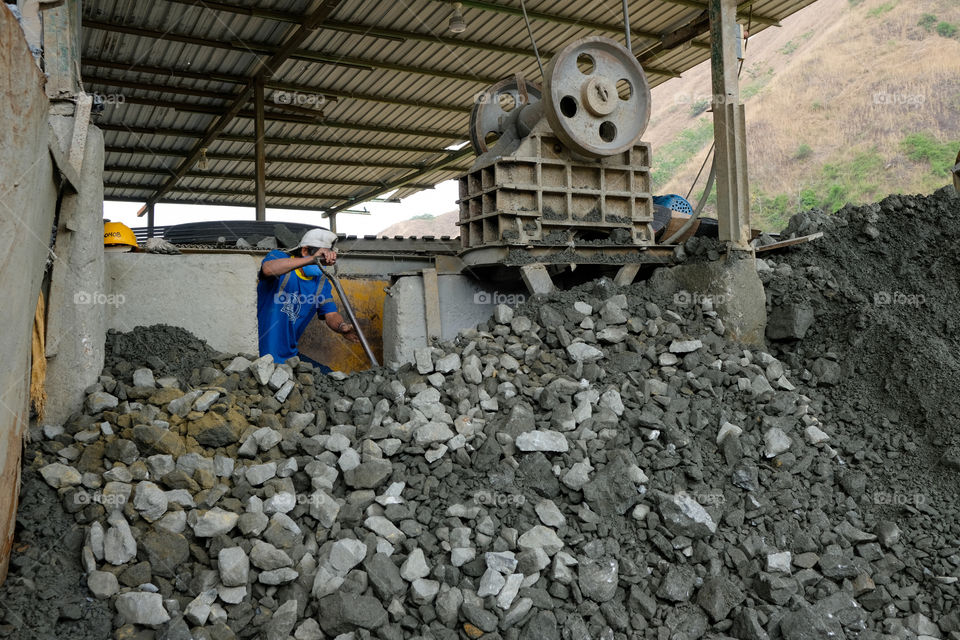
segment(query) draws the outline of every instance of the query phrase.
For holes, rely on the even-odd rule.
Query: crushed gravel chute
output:
[[[960,300],[956,246],[960,200],[945,191],[926,198],[897,197],[830,216],[811,211],[793,219],[787,233],[825,232],[823,239],[757,261],[767,290],[773,336],[768,351],[729,343],[707,295],[660,297],[642,282],[622,289],[604,280],[496,310],[492,319],[454,341],[417,350],[415,364],[348,376],[318,376],[308,364],[212,353],[175,371],[147,361],[148,353],[115,353],[79,415],[68,424],[34,427],[28,460],[76,523],[81,542],[56,556],[79,567],[93,603],[110,603],[116,637],[317,639],[498,638],[515,640],[601,638],[784,640],[960,638],[956,467],[948,462],[956,435],[956,324],[948,303]],[[688,259],[701,259],[717,247],[700,241],[686,245]]]

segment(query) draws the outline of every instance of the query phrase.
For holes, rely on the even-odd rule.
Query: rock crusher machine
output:
[[[663,264],[671,260],[672,247],[657,244],[657,235],[670,224],[671,211],[655,205],[651,189],[651,145],[640,140],[649,122],[651,95],[645,73],[636,58],[621,44],[599,36],[575,41],[554,56],[544,70],[543,89],[518,75],[499,82],[478,95],[471,116],[470,140],[478,156],[471,170],[459,179],[459,217],[462,261],[469,267],[519,266],[534,263],[559,266],[573,264],[616,265]]]

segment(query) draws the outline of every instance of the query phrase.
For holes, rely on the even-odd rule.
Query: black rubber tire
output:
[[[242,221],[221,221],[186,223],[172,226],[165,229],[163,238],[174,244],[216,244],[221,236],[226,244],[235,244],[240,237],[249,241],[251,237],[258,238],[275,235],[275,227],[281,224],[298,236],[317,226],[302,223],[240,220]]]

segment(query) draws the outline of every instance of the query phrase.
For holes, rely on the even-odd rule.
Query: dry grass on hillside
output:
[[[947,178],[905,154],[904,139],[917,132],[938,143],[960,143],[960,41],[917,26],[924,14],[936,14],[940,20],[960,23],[960,8],[951,0],[930,0],[919,4],[905,0],[867,0],[853,7],[849,0],[822,0],[787,20],[781,29],[769,29],[750,40],[741,81],[748,122],[748,151],[754,209],[763,222],[775,196],[783,194],[789,202],[784,212],[765,221],[774,227],[799,208],[806,208],[814,194],[825,202],[865,201],[896,192],[927,192],[947,183]],[[709,66],[702,65],[681,79],[654,89],[654,115],[646,138],[654,144],[654,160],[670,160],[671,142],[711,114],[694,117],[691,106],[698,98],[709,97]],[[675,170],[660,191],[686,193],[709,148],[709,141]]]

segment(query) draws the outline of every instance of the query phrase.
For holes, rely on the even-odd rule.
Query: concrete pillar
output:
[[[58,258],[53,264],[47,308],[46,352],[48,360],[46,388],[48,397],[46,423],[61,423],[81,407],[84,389],[97,381],[103,367],[106,321],[110,305],[118,302],[106,290],[104,282],[103,219],[103,180],[104,144],[102,131],[91,124],[88,131],[78,193],[65,196],[62,203],[54,251]],[[62,140],[69,141],[73,126],[73,118],[52,115],[51,124]]]
[[[738,78],[739,59],[737,54],[740,34],[736,19],[737,0],[710,0],[709,11],[712,46],[711,52],[716,171],[717,175],[717,202],[720,240],[727,242],[735,249],[749,249],[750,231],[749,190],[747,168],[745,111],[740,101]]]
[[[413,362],[415,349],[428,345],[425,312],[425,296],[424,283],[421,276],[405,276],[397,279],[391,287],[384,302],[383,321],[383,360],[384,364]],[[493,285],[482,283],[464,275],[438,274],[438,287],[442,328],[440,338],[444,340],[453,339],[461,330],[474,327],[490,318],[497,304],[517,305],[526,300],[526,294],[520,289],[495,289]]]

